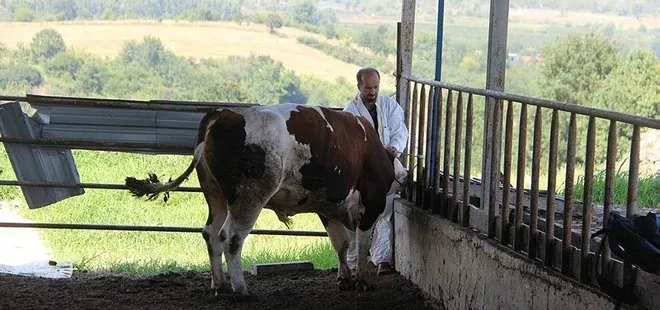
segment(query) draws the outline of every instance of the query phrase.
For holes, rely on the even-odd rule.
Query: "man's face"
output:
[[[378,95],[379,87],[379,79],[378,74],[374,73],[375,72],[371,72],[363,75],[361,79],[361,83],[358,83],[358,88],[360,92],[363,103],[375,104]]]

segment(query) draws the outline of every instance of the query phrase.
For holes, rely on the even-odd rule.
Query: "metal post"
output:
[[[444,18],[444,0],[439,0],[438,3],[437,30],[436,28],[436,46],[435,81],[441,81],[442,71],[442,57]],[[431,148],[429,152],[429,166],[431,171],[435,171],[435,156],[438,145],[434,143],[431,143]],[[438,102],[437,97],[439,94],[440,88],[434,88],[432,110],[430,114],[436,115],[438,107],[437,102]],[[431,132],[430,141],[436,141],[437,130],[435,129],[438,125],[436,118],[432,118],[431,127]],[[435,174],[431,172],[430,177],[429,184],[435,184]]]
[[[399,54],[401,67],[401,75],[397,77],[399,86],[398,95],[401,100],[400,103],[404,109],[406,109],[409,96],[409,84],[403,76],[410,76],[412,72],[413,41],[414,35],[415,11],[416,0],[404,0],[402,5],[401,26],[401,34],[400,43],[401,49]]]
[[[504,91],[505,82],[507,37],[508,23],[509,0],[491,0],[490,9],[489,27],[488,48],[486,90]],[[488,198],[491,192],[490,187],[495,185],[489,183],[493,179],[492,174],[499,174],[499,170],[493,172],[492,167],[499,167],[499,156],[497,157],[498,162],[492,164],[493,152],[497,149],[492,144],[495,128],[498,128],[497,124],[493,124],[495,119],[495,98],[487,98],[486,113],[484,120],[484,127],[482,169],[482,181],[483,179],[481,207],[485,210],[489,209],[490,199]]]

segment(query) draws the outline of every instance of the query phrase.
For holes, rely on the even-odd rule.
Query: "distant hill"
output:
[[[385,1],[381,0],[137,0],[98,0],[94,1],[76,0],[0,0],[0,18],[4,7],[15,20],[19,8],[28,8],[37,15],[48,15],[53,19],[65,20],[78,19],[98,19],[118,17],[164,19],[195,15],[202,20],[234,20],[242,16],[242,9],[287,12],[306,6],[312,6],[321,12],[365,14],[379,16],[400,16],[402,0]],[[660,1],[651,0],[510,0],[510,7],[514,9],[550,9],[564,12],[581,11],[610,14],[622,16],[633,16],[640,18],[660,15]],[[450,15],[471,16],[487,16],[490,2],[483,0],[445,0],[445,12]],[[438,0],[418,0],[416,3],[418,16],[437,16]],[[26,14],[25,10],[19,13]]]
[[[244,25],[228,22],[198,22],[194,23],[169,21],[158,22],[148,21],[97,21],[90,22],[8,23],[2,26],[1,43],[13,49],[18,43],[28,44],[36,32],[46,28],[53,28],[61,34],[67,45],[101,56],[114,57],[119,54],[124,43],[129,40],[139,40],[148,35],[160,38],[165,46],[180,56],[189,57],[199,60],[205,58],[225,58],[229,56],[247,56],[251,54],[266,55],[283,64],[285,68],[300,74],[309,74],[329,82],[334,82],[338,79],[352,80],[359,67],[339,60],[327,55],[322,52],[297,42],[296,38],[300,36],[314,36],[316,35],[298,29],[285,27],[278,30],[278,34],[270,34],[266,26],[259,24]]]

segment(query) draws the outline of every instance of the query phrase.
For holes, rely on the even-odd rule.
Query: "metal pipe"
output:
[[[396,91],[395,96],[396,101],[401,105],[402,104],[401,97],[401,88],[403,79],[401,79],[402,73],[402,54],[401,56],[402,48],[402,44],[401,40],[402,32],[402,24],[399,20],[396,25],[396,60],[395,83],[395,87]],[[405,102],[401,109],[404,109],[404,113],[406,113],[406,107]]]
[[[483,96],[496,98],[534,105],[545,108],[554,109],[590,116],[623,122],[656,129],[660,129],[660,119],[656,119],[645,117],[630,115],[614,111],[594,108],[586,106],[566,103],[518,95],[495,91],[470,87],[427,79],[414,76],[404,76],[404,78],[411,81],[448,89],[456,91],[461,91]]]
[[[8,180],[0,180],[0,186],[15,186],[38,187],[66,188],[79,188],[102,189],[107,189],[124,190],[129,188],[122,184],[113,184],[91,183],[79,183],[75,184],[71,183],[53,182],[24,181]],[[190,192],[202,192],[201,188],[197,187],[179,187],[171,191]]]
[[[55,229],[75,229],[98,230],[121,231],[139,231],[162,232],[178,232],[201,233],[203,228],[193,227],[159,226],[131,225],[118,225],[96,224],[79,224],[57,223],[28,223],[6,222],[0,222],[0,227],[19,228],[32,228]],[[305,236],[326,237],[328,233],[321,231],[270,230],[264,229],[253,229],[249,234],[275,235],[298,236]]]
[[[582,228],[581,262],[580,269],[580,280],[584,283],[590,283],[591,276],[589,270],[590,235],[593,195],[593,179],[595,155],[596,127],[596,120],[593,116],[589,118],[587,133],[587,139],[584,180],[583,201]]]
[[[490,176],[488,194],[488,216],[489,220],[488,227],[488,235],[492,238],[496,237],[497,218],[498,200],[498,193],[500,190],[500,165],[501,141],[502,137],[501,124],[503,103],[501,99],[494,100],[493,114],[491,126],[491,138],[492,136],[491,145]]]
[[[502,229],[501,238],[501,243],[507,246],[510,242],[510,232],[509,228],[510,224],[509,218],[510,210],[510,186],[512,154],[513,126],[513,105],[512,101],[508,101],[505,125],[504,160],[503,164],[504,168],[504,174],[502,182],[503,189],[502,194],[502,212],[501,225]]]
[[[413,121],[409,130],[410,143],[410,147],[409,152],[413,154],[417,154],[417,143],[419,115],[418,98],[418,83],[414,83],[412,94],[412,112],[411,116]],[[408,188],[409,200],[417,203],[418,199],[416,195],[416,186],[419,180],[416,174],[416,168],[410,174],[412,177],[408,184]],[[411,160],[407,171],[411,171],[418,160]]]
[[[434,167],[434,187],[433,196],[435,197],[439,195],[441,184],[440,176],[441,166],[441,156],[442,148],[440,147],[442,144],[442,132],[443,102],[443,93],[442,89],[437,88],[436,105],[436,114],[434,115],[436,118],[435,134],[434,143],[437,147],[435,148]],[[440,214],[442,210],[441,206],[442,202],[441,198],[439,203],[436,202],[432,207],[432,213]]]
[[[571,274],[572,261],[571,256],[572,221],[573,211],[574,182],[576,155],[577,115],[571,112],[569,124],[567,147],[566,170],[564,197],[563,233],[562,244],[562,265],[561,269],[563,274],[567,275]]]
[[[427,146],[426,141],[426,136],[428,129],[426,122],[426,116],[428,105],[426,88],[423,84],[420,90],[418,132],[417,152],[418,156],[416,163],[417,184],[416,189],[417,205],[424,206],[426,193],[426,182],[429,181],[425,179],[424,167],[426,150]]]
[[[523,103],[521,107],[519,125],[518,147],[517,160],[516,201],[515,215],[514,244],[514,250],[519,251],[523,250],[525,245],[523,243],[523,223],[524,183],[526,163],[527,117],[527,104]]]
[[[461,146],[463,121],[462,117],[463,111],[463,96],[461,91],[458,94],[456,106],[456,128],[454,142],[454,156],[453,173],[452,196],[452,200],[450,206],[451,219],[455,222],[457,222],[459,217],[458,206],[460,166],[461,158]]]
[[[433,139],[435,134],[434,124],[435,120],[434,108],[435,104],[434,96],[438,91],[433,87],[429,87],[426,119],[427,124],[426,131],[426,149],[424,161],[424,177],[425,181],[424,186],[424,195],[425,199],[423,204],[425,209],[430,208],[434,202],[434,194],[432,190],[434,186],[434,176],[435,172],[434,167],[434,159],[436,144]]]
[[[605,187],[603,210],[603,223],[607,223],[609,219],[614,203],[615,188],[616,168],[617,140],[617,123],[614,121],[610,121],[609,131],[608,131],[607,154],[606,164]],[[602,250],[601,263],[601,270],[606,272],[611,258],[611,253],[608,242],[605,242]]]
[[[25,102],[38,105],[49,105],[85,107],[118,108],[126,108],[144,110],[176,111],[189,112],[206,112],[223,107],[245,107],[256,106],[259,104],[247,103],[213,102],[185,101],[154,100],[148,101],[117,99],[88,98],[80,97],[66,97],[54,96],[32,95],[28,95],[24,97],[8,96],[0,96],[0,101],[16,101]]]
[[[436,45],[435,80],[441,81],[442,71],[442,50],[443,46],[444,10],[445,0],[438,0],[438,5],[436,35]]]
[[[445,217],[449,216],[449,195],[449,183],[451,152],[451,131],[452,125],[453,103],[453,98],[452,91],[449,91],[447,97],[446,105],[445,124],[445,134],[443,164],[443,177],[442,184],[443,190],[442,199],[441,203],[443,207],[441,209],[441,215]]]
[[[558,138],[558,110],[553,110],[551,119],[550,142],[550,150],[548,168],[548,181],[547,190],[546,211],[545,252],[544,261],[546,265],[550,267],[554,266],[555,242],[554,236],[555,214],[556,183],[557,175],[557,160]]]
[[[406,149],[408,153],[413,154],[413,151],[411,150],[412,128],[412,101],[410,97],[405,99],[405,107],[404,112],[406,127],[409,132],[409,137],[406,143]],[[405,157],[402,163],[407,170],[409,171],[411,167],[412,163],[411,162],[411,158]],[[408,197],[408,200],[411,201],[412,197]],[[410,85],[408,85],[407,89],[410,89]],[[414,83],[412,82],[407,82],[407,84]]]
[[[530,259],[535,259],[537,256],[537,237],[539,197],[540,165],[541,158],[542,120],[542,108],[537,106],[534,123],[532,161],[532,178],[530,203],[529,238],[529,244],[528,255]]]
[[[193,153],[193,147],[187,147],[179,145],[171,145],[148,143],[124,142],[100,142],[80,140],[46,139],[34,139],[5,137],[0,137],[0,142],[5,143],[10,143],[32,145],[37,145],[49,147],[54,147],[72,149],[97,150],[119,150],[135,152],[152,152],[156,151],[169,154],[184,155],[189,155]]]
[[[442,61],[444,16],[444,0],[438,0],[438,7],[437,24],[436,35],[435,81],[441,81],[442,73]],[[438,113],[439,105],[438,97],[441,96],[441,89],[435,86],[434,95],[433,93],[434,99],[430,114],[435,115]],[[429,159],[431,164],[429,169],[435,172],[436,158],[436,149],[441,146],[438,144],[431,144],[430,154]],[[430,127],[431,132],[430,137],[432,141],[436,141],[438,132],[436,128],[440,123],[436,118],[432,118]],[[431,185],[440,181],[435,178],[435,173],[431,173]]]
[[[628,180],[627,200],[626,209],[626,216],[632,216],[635,212],[637,208],[638,183],[639,169],[640,147],[640,126],[634,126],[633,131],[631,142],[630,160]]]
[[[469,94],[468,98],[466,118],[466,126],[465,147],[464,176],[463,189],[463,197],[462,224],[465,228],[469,226],[469,213],[471,208],[469,200],[470,196],[469,192],[471,168],[472,139],[473,117],[473,99],[472,94]]]

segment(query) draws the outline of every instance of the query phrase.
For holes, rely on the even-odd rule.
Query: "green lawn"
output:
[[[73,261],[78,268],[92,270],[135,271],[146,273],[180,268],[208,270],[208,258],[202,234],[192,233],[101,231],[93,230],[63,230],[43,229],[42,233],[46,242],[53,250],[55,259]],[[203,227],[207,217],[207,207],[201,193],[172,192],[170,200],[166,203],[161,199],[149,201],[132,197],[127,191],[87,189],[86,193],[40,209],[28,210],[24,203],[21,207],[21,215],[36,222],[80,223]],[[126,176],[144,177],[149,172],[155,172],[164,179],[179,175],[189,163],[190,156],[160,155],[140,155],[124,153],[85,151],[73,151],[83,183],[122,183]],[[259,235],[251,235],[246,242],[243,251],[243,263],[245,267],[255,263],[300,260],[311,260],[317,268],[331,268],[337,264],[334,252],[327,238]],[[319,218],[311,213],[294,216],[291,229],[320,231],[324,230]],[[275,229],[286,229],[285,225],[279,221],[272,211],[264,209],[254,228]],[[3,186],[2,197],[14,196],[19,193],[15,188],[10,189]],[[184,186],[198,186],[196,176],[191,176]],[[6,155],[1,157],[0,166],[9,167]],[[12,172],[10,168],[2,174],[5,180]]]

